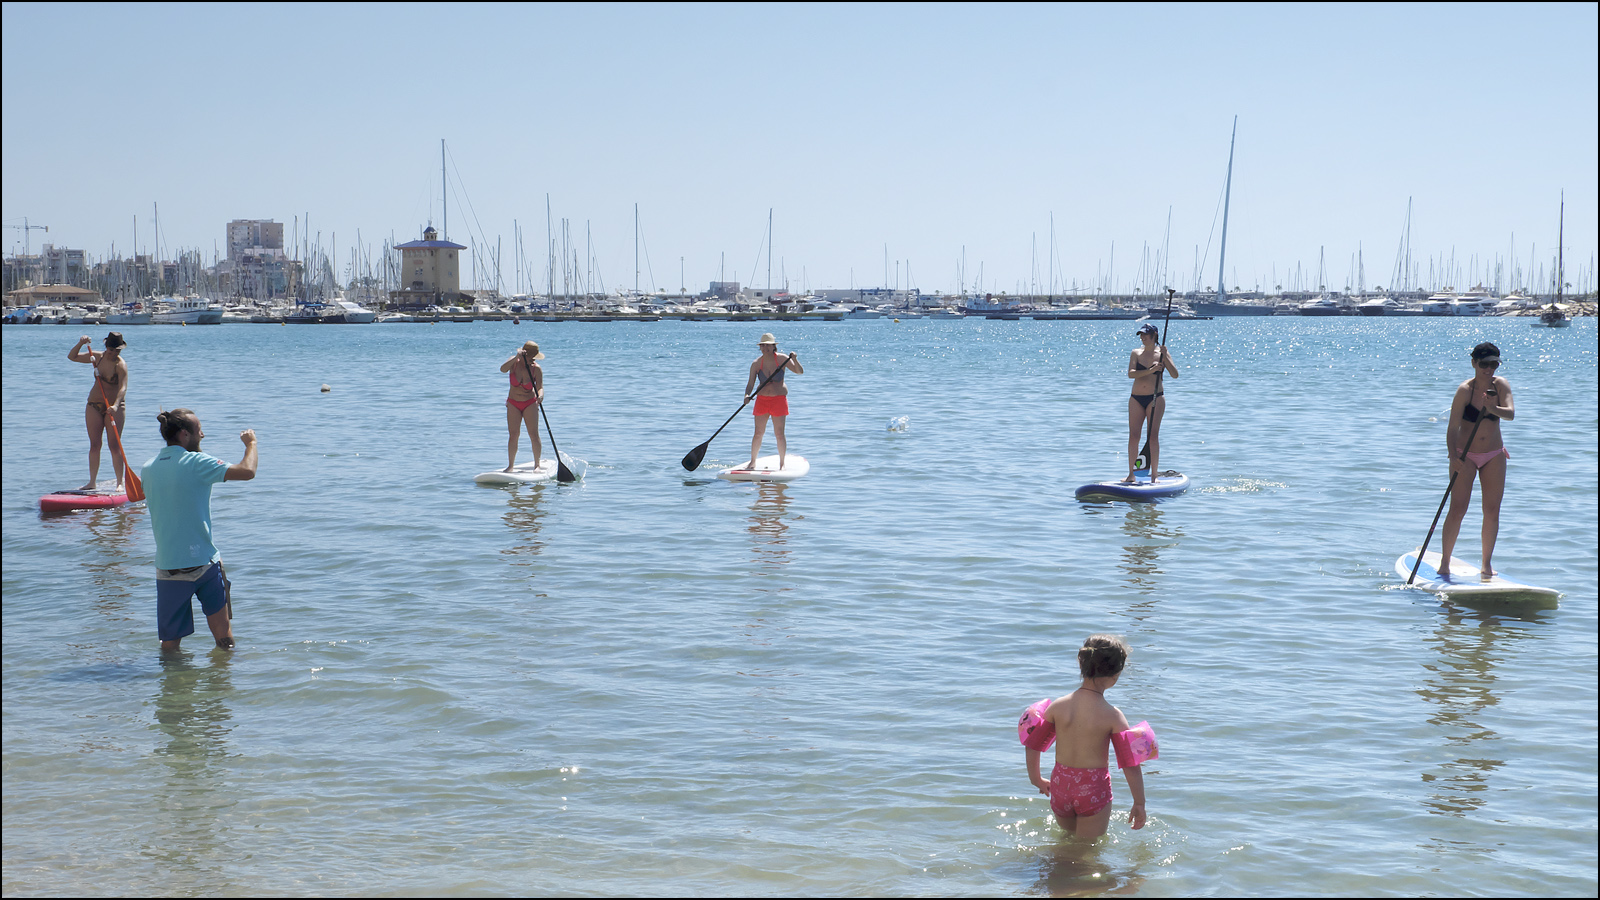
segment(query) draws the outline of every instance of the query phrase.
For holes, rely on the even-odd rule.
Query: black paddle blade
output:
[[[564,463],[558,460],[558,464],[557,481],[564,483],[571,483],[576,481],[577,477]]]
[[[709,446],[709,441],[696,447],[687,453],[680,463],[686,471],[695,471],[701,464]]]

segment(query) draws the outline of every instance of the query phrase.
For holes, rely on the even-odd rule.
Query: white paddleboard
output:
[[[1436,569],[1442,559],[1436,551],[1427,551],[1411,586],[1457,599],[1527,603],[1554,607],[1560,596],[1560,591],[1518,582],[1498,573],[1486,582],[1482,580],[1479,567],[1452,557],[1450,563],[1450,574],[1448,578],[1441,577]],[[1396,561],[1396,571],[1402,580],[1408,578],[1416,561],[1416,551],[1409,551]]]
[[[552,459],[545,459],[536,467],[531,461],[518,464],[510,472],[498,470],[480,473],[473,478],[477,484],[521,484],[536,483],[554,479],[557,473],[556,461]]]
[[[1187,491],[1190,481],[1187,475],[1169,470],[1161,474],[1154,484],[1149,481],[1147,472],[1141,470],[1135,473],[1136,481],[1132,483],[1125,483],[1119,480],[1106,481],[1083,485],[1075,490],[1075,500],[1090,502],[1105,500],[1150,501],[1175,496]],[[1143,480],[1136,479],[1140,474],[1146,475]]]
[[[498,470],[478,474],[473,478],[477,484],[497,485],[538,483],[555,479],[558,473],[557,462],[553,459],[545,458],[536,468],[531,461],[518,464],[509,472]],[[578,480],[582,480],[586,471],[586,463],[562,453],[560,458]]]
[[[794,454],[786,454],[783,467],[779,469],[779,456],[773,455],[758,458],[754,468],[737,467],[723,470],[718,473],[717,478],[729,481],[753,481],[788,482],[803,476],[809,472],[809,463],[805,458]]]

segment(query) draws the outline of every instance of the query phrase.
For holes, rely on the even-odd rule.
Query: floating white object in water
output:
[[[331,392],[331,387],[327,384],[322,384],[320,390],[320,391],[324,393]]]
[[[908,430],[909,426],[909,415],[903,415],[889,419],[888,430],[891,431],[903,432]]]

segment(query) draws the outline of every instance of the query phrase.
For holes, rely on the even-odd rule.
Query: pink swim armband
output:
[[[1158,743],[1153,731],[1146,720],[1128,730],[1112,734],[1112,743],[1116,754],[1118,768],[1138,767],[1144,761],[1158,759]]]
[[[1051,702],[1051,698],[1046,698],[1027,707],[1020,716],[1018,724],[1018,739],[1026,748],[1041,752],[1050,748],[1055,743],[1056,733],[1054,723],[1043,717]]]

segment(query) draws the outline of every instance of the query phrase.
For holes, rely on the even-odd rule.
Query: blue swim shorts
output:
[[[198,595],[204,615],[210,616],[222,611],[226,605],[229,585],[220,562],[210,564],[196,580],[157,579],[158,606],[158,634],[161,641],[178,640],[195,632],[191,598]]]

